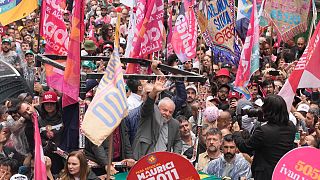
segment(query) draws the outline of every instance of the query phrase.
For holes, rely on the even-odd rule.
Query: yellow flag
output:
[[[0,25],[4,26],[12,22],[16,21],[25,17],[33,12],[38,6],[38,0],[24,0],[2,1],[0,0]]]
[[[92,142],[97,145],[101,145],[102,142],[113,132],[116,127],[118,127],[122,119],[128,115],[128,108],[124,82],[123,77],[122,68],[121,64],[118,50],[119,46],[119,36],[120,18],[118,14],[118,19],[116,28],[115,45],[113,53],[109,61],[104,75],[99,84],[96,94],[93,99],[89,106],[84,118],[81,129],[82,129],[86,137]]]

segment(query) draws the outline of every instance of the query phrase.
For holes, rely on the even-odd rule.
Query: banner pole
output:
[[[108,163],[107,174],[107,180],[109,180],[111,175],[111,171],[110,173],[111,169],[112,163],[112,158],[113,142],[113,132],[112,132],[109,137],[108,144],[109,142],[108,153],[108,157],[107,155],[108,159]]]

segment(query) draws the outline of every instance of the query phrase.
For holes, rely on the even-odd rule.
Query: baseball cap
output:
[[[34,52],[33,54],[32,50],[27,50],[25,54],[25,55],[30,54],[34,56]]]
[[[2,41],[2,43],[8,42],[7,43],[11,44],[11,40],[6,38],[5,37]]]
[[[237,100],[241,98],[240,97],[239,93],[231,91],[230,90],[228,97],[228,99],[236,98]]]
[[[82,67],[87,67],[92,69],[92,70],[96,69],[96,65],[91,61],[85,60],[87,61],[83,61],[82,63]]]
[[[109,44],[107,44],[103,46],[103,49],[108,49],[106,48],[113,50],[113,46]]]
[[[190,85],[186,87],[186,90],[191,89],[193,89],[197,95],[197,89],[194,85]]]
[[[126,40],[125,39],[121,37],[120,40],[120,44],[126,45],[124,44],[126,44]]]
[[[84,43],[84,46],[85,50],[92,50],[93,51],[97,49],[96,45],[95,45],[94,41],[90,40],[86,40]]]
[[[57,94],[55,92],[51,91],[48,91],[44,93],[43,96],[42,103],[53,103],[57,102]]]
[[[222,76],[226,76],[230,78],[230,73],[228,69],[224,68],[221,69],[217,72],[216,77]]]
[[[299,111],[308,112],[310,108],[307,104],[300,104],[297,109],[297,111]]]
[[[20,174],[14,174],[16,175],[11,176],[10,180],[28,180],[27,176]]]

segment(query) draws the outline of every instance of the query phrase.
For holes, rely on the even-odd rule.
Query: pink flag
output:
[[[45,54],[68,55],[68,51],[69,35],[65,24],[62,15],[64,11],[59,4],[63,4],[63,0],[54,0],[46,1],[48,0],[43,0],[41,10],[42,16],[40,28],[40,34],[46,41]],[[63,77],[63,71],[60,70],[50,65],[46,64],[45,66],[46,70],[46,79],[48,86],[53,88],[61,92],[62,91]]]
[[[248,91],[247,86],[253,73],[259,69],[259,22],[257,10],[256,0],[253,0],[253,10],[251,14],[250,22],[249,27],[243,48],[241,53],[240,62],[239,64],[235,82],[234,86],[235,90],[245,95],[247,99],[250,99],[250,94]]]
[[[196,56],[196,51],[197,33],[196,28],[195,14],[192,8],[194,4],[194,0],[186,0],[181,6],[179,14],[176,20],[175,25],[173,32],[172,38],[172,42],[171,42],[174,50],[177,56],[181,62],[184,62],[193,58]]]
[[[320,23],[318,23],[317,27],[306,48],[303,54],[299,60],[293,71],[288,79],[279,93],[279,95],[283,97],[287,105],[288,111],[290,111],[295,94],[297,88],[320,88],[320,73],[319,69],[320,59],[319,60],[320,45],[319,41],[320,37]]]
[[[138,0],[137,3],[137,12],[136,10],[137,21],[132,47],[129,57],[138,58],[142,58],[146,56],[162,49],[163,33],[164,28],[163,23],[164,6],[162,0]],[[126,73],[137,73],[137,69],[134,65],[129,63],[127,69]]]
[[[83,35],[81,34],[84,22],[84,4],[83,0],[75,0],[74,3],[73,16],[72,21],[72,25],[70,37],[69,48],[70,50],[68,54],[66,67],[64,72],[64,76],[63,89],[64,97],[62,103],[63,107],[67,106],[74,103],[78,102],[79,91],[80,83],[80,47]]]
[[[46,170],[45,159],[42,146],[39,129],[38,124],[38,118],[36,113],[35,113],[31,116],[33,117],[34,129],[34,134],[35,148],[34,167],[34,179],[37,180],[45,180],[47,179]]]
[[[173,54],[173,49],[171,41],[172,39],[172,18],[174,6],[170,9],[170,14],[168,20],[168,29],[167,44],[167,56],[171,56],[169,55]]]

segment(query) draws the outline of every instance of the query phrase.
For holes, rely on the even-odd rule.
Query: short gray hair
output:
[[[168,97],[164,97],[166,98],[161,99],[158,104],[158,108],[159,107],[162,105],[166,105],[164,104],[171,103],[173,106],[175,110],[175,103]]]

